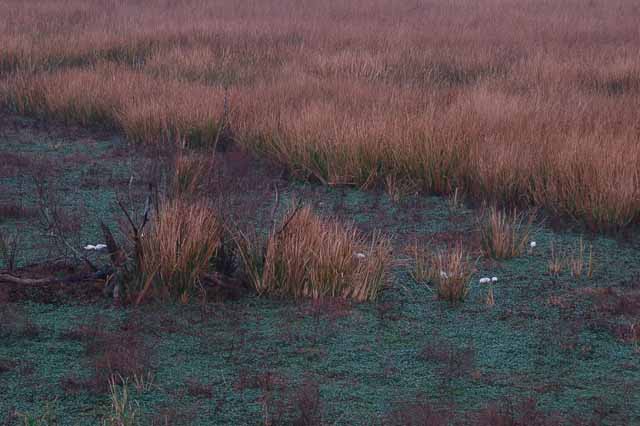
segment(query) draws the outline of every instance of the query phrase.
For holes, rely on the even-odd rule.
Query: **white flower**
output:
[[[491,279],[491,283],[492,282],[494,283],[498,281],[498,278],[496,277],[492,277]]]
[[[482,277],[484,278],[480,278],[479,283],[482,284],[486,284],[491,282],[491,279],[487,277]]]
[[[363,253],[355,253],[354,256],[359,259],[363,259],[367,256]]]
[[[101,251],[107,248],[107,245],[103,244],[91,245],[89,244],[84,247],[85,250],[92,251]]]
[[[530,243],[530,247],[533,248],[535,248],[537,244],[535,241],[531,241]]]
[[[446,272],[442,271],[440,271],[440,276],[445,279],[449,278],[448,277],[448,274]]]

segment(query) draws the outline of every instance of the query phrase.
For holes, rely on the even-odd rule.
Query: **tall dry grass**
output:
[[[325,1],[266,0],[262,2],[185,0],[180,2],[71,0],[0,1],[0,80],[0,104],[20,112],[89,125],[106,125],[122,131],[130,138],[147,144],[174,140],[177,135],[205,143],[213,141],[222,111],[224,89],[228,88],[231,124],[237,141],[288,165],[294,173],[330,184],[349,184],[366,187],[398,182],[430,192],[447,194],[459,187],[472,198],[519,205],[534,204],[599,229],[622,227],[640,221],[640,31],[640,11],[635,0],[555,1],[522,0],[450,1],[381,0]]]
[[[188,298],[201,292],[202,288],[201,282],[203,275],[212,269],[211,264],[217,251],[220,247],[223,239],[223,228],[214,209],[201,201],[175,199],[164,203],[150,229],[142,239],[141,280],[131,283],[129,290],[138,302],[147,298],[182,300],[188,300]]]
[[[319,299],[329,297],[336,297],[361,301],[374,300],[385,285],[391,258],[391,246],[388,240],[377,235],[370,239],[365,238],[357,229],[334,220],[318,217],[308,206],[292,210],[286,215],[281,224],[270,232],[265,243],[261,245],[246,238],[239,240],[240,253],[246,274],[258,293],[297,299],[306,298]]]
[[[469,292],[471,285],[471,278],[476,270],[475,264],[471,259],[468,253],[461,244],[457,244],[447,250],[443,250],[429,255],[423,268],[426,268],[426,275],[430,281],[434,284],[436,293],[439,299],[445,300],[454,303],[464,302]]]
[[[530,241],[532,232],[533,214],[520,213],[515,210],[509,211],[500,210],[495,207],[491,207],[485,211],[479,222],[480,241],[484,255],[496,259],[508,259],[521,255],[526,249]]]

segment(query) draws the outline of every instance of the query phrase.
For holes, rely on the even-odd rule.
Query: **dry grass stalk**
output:
[[[594,263],[593,250],[593,246],[594,245],[590,244],[589,255],[587,265],[588,269],[587,270],[587,275],[588,279],[592,279],[594,270]]]
[[[129,392],[127,379],[120,377],[118,381],[115,376],[109,379],[109,390],[111,402],[111,413],[103,421],[102,426],[134,426],[139,424],[138,412],[139,407],[131,401]]]
[[[212,163],[203,159],[201,153],[188,154],[181,148],[174,159],[174,167],[169,192],[171,198],[188,198],[197,195],[201,190]]]
[[[397,178],[393,176],[387,176],[385,179],[385,190],[391,200],[396,203],[400,201],[403,193],[401,185]]]
[[[463,205],[463,195],[459,187],[456,187],[452,194],[450,194],[447,198],[447,203],[450,210],[455,211],[460,209]]]
[[[550,251],[550,258],[548,262],[548,270],[550,274],[554,276],[558,276],[562,272],[563,266],[563,261],[562,256],[557,250],[554,242],[551,242]]]
[[[593,246],[594,245],[590,244],[588,256],[585,260],[586,252],[585,242],[581,236],[578,240],[577,246],[573,253],[568,257],[567,262],[570,271],[573,278],[580,278],[583,274],[585,267],[587,268],[586,276],[590,279],[592,278],[594,269]]]
[[[485,255],[495,259],[508,259],[519,255],[525,251],[531,234],[531,227],[533,219],[532,215],[527,216],[514,210],[511,214],[493,207],[485,214],[480,225],[481,243]]]
[[[410,274],[413,280],[418,283],[424,283],[428,282],[431,276],[431,267],[430,262],[431,258],[428,252],[420,246],[417,240],[409,247],[409,254],[413,261],[413,268]]]
[[[582,274],[584,266],[584,243],[581,237],[578,242],[578,247],[571,256],[567,259],[567,263],[572,276],[572,277],[576,278],[580,278]]]
[[[352,225],[345,225],[335,220],[328,220],[315,215],[309,207],[303,207],[289,212],[280,227],[273,229],[263,247],[244,237],[239,243],[240,253],[250,280],[259,293],[282,297],[318,299],[328,297],[350,298],[359,301],[374,300],[385,284],[390,258],[391,247],[388,240],[377,234],[370,239],[365,239]]]
[[[493,290],[493,288],[490,283],[487,294],[486,303],[489,306],[494,306],[495,302]]]

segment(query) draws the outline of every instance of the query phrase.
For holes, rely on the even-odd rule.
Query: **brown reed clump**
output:
[[[530,239],[533,216],[519,213],[514,209],[511,213],[492,207],[485,213],[480,225],[480,229],[481,243],[484,255],[496,259],[507,259],[518,256],[524,252]]]
[[[375,235],[370,239],[365,238],[352,226],[343,224],[335,220],[324,219],[314,214],[309,207],[303,207],[289,212],[280,226],[273,229],[261,249],[247,239],[241,240],[241,256],[251,281],[258,293],[297,299],[335,297],[366,301],[375,299],[386,282],[391,250],[389,241],[379,235]]]
[[[472,276],[475,271],[475,264],[470,257],[461,244],[458,244],[447,250],[443,250],[431,256],[429,262],[429,279],[435,286],[436,293],[439,299],[445,300],[454,303],[463,302],[466,298],[470,289]]]
[[[222,242],[223,228],[215,211],[204,202],[176,199],[167,202],[161,207],[157,217],[142,240],[141,279],[133,282],[130,290],[138,301],[148,297],[163,299],[169,299],[186,301],[191,296],[202,291],[201,280],[204,274],[211,270],[211,263]]]

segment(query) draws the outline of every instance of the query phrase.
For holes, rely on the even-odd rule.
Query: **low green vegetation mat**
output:
[[[598,424],[635,424],[640,422],[640,246],[637,237],[624,241],[605,236],[583,236],[593,255],[592,273],[574,277],[566,266],[559,274],[550,274],[551,246],[566,259],[574,255],[581,235],[573,231],[554,231],[544,224],[536,226],[531,237],[537,244],[510,260],[498,261],[480,258],[467,300],[455,305],[437,299],[430,284],[413,281],[410,244],[437,249],[461,240],[470,250],[480,249],[475,210],[457,207],[438,197],[406,197],[394,204],[386,194],[290,183],[280,195],[284,200],[301,199],[314,206],[316,212],[350,220],[364,233],[379,229],[392,238],[394,246],[393,280],[375,302],[358,304],[337,300],[289,301],[251,295],[222,303],[144,304],[138,307],[114,307],[106,297],[97,301],[65,296],[46,298],[28,295],[14,301],[9,293],[0,305],[0,412],[10,424],[22,415],[36,418],[45,414],[62,425],[96,425],[113,414],[106,374],[116,372],[126,378],[132,410],[136,411],[140,424],[210,425],[301,424],[402,424],[401,418],[427,405],[445,416],[452,412],[463,423],[475,423],[488,406],[514,406],[514,417],[522,414],[523,401],[535,400],[536,412],[564,419],[565,424],[592,419]],[[46,137],[29,123],[0,137],[1,154],[50,163],[55,193],[65,214],[78,216],[73,233],[78,245],[101,242],[99,219],[115,227],[119,217],[115,192],[129,189],[130,166],[117,139],[82,136],[66,139],[51,130]],[[4,205],[17,200],[33,214],[1,218],[0,227],[9,234],[19,228],[22,247],[17,262],[20,267],[49,257],[54,252],[38,222],[36,190],[27,170],[3,166],[0,186]],[[485,304],[487,287],[475,283],[486,276],[499,278],[493,285],[495,305]],[[142,191],[143,181],[132,183],[132,191]]]

